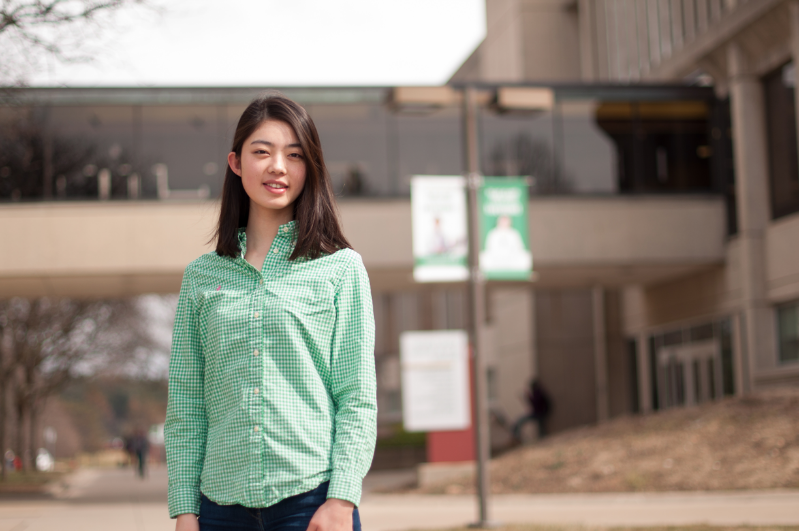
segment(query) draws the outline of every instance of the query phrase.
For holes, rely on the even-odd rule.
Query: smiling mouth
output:
[[[265,186],[269,188],[276,189],[284,189],[288,188],[288,186],[280,183],[265,183]]]

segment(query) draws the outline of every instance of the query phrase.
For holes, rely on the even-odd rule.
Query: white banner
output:
[[[408,431],[442,431],[467,429],[471,423],[468,357],[468,337],[465,331],[456,330],[422,331],[404,332],[400,338],[400,348],[402,371],[402,399],[404,428]]]
[[[414,176],[411,181],[412,223],[414,266],[414,279],[419,282],[467,281],[469,274],[467,260],[468,247],[465,184],[464,178],[460,176]]]

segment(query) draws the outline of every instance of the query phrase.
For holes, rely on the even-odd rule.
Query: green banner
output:
[[[530,248],[528,228],[528,184],[526,178],[508,177],[485,177],[478,196],[481,232],[480,243],[480,268],[488,280],[530,280],[532,271],[532,254]]]

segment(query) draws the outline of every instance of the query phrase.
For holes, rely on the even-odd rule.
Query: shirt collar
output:
[[[276,239],[283,239],[287,238],[293,241],[295,239],[297,228],[297,223],[295,219],[285,224],[279,226],[277,236],[276,234]],[[244,258],[246,251],[246,227],[242,227],[238,229],[238,238],[240,251],[240,257]]]

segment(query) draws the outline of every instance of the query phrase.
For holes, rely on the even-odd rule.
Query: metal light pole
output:
[[[488,499],[490,492],[488,462],[490,455],[486,367],[482,350],[485,318],[485,282],[479,264],[480,242],[480,224],[478,208],[478,194],[482,179],[480,172],[477,130],[477,112],[476,89],[468,85],[464,90],[463,104],[465,149],[467,164],[467,200],[469,239],[469,276],[471,319],[471,332],[473,359],[473,374],[475,395],[474,402],[476,424],[475,429],[477,460],[477,486],[479,509],[479,519],[472,527],[491,527],[488,512]]]

